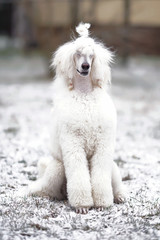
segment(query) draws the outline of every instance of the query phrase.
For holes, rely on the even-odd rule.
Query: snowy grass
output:
[[[115,155],[115,161],[119,164],[124,182],[128,189],[129,196],[125,204],[114,205],[101,213],[92,208],[87,215],[76,214],[66,201],[54,201],[46,198],[32,197],[22,198],[15,195],[18,190],[25,189],[29,181],[34,181],[37,176],[37,170],[36,165],[39,158],[48,155],[47,145],[49,138],[47,131],[51,104],[51,98],[52,94],[49,82],[17,83],[12,84],[0,83],[0,239],[4,240],[35,239],[33,240],[50,239],[84,239],[88,240],[107,239],[117,240],[126,239],[143,239],[148,240],[152,239],[156,240],[160,239],[160,190],[159,185],[160,163],[160,149],[159,145],[160,135],[160,110],[159,105],[160,97],[159,95],[160,83],[157,76],[154,71],[152,84],[150,84],[150,72],[147,79],[147,70],[143,65],[143,72],[136,68],[134,64],[130,64],[130,66],[125,70],[119,67],[113,72],[114,82],[112,89],[113,98],[117,108],[118,114],[118,122],[117,143]],[[141,80],[140,85],[138,82],[139,75]],[[133,82],[136,77],[136,83]]]

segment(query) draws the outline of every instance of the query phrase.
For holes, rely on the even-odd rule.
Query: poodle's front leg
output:
[[[91,177],[92,191],[94,203],[94,206],[98,208],[100,210],[104,210],[102,209],[111,206],[113,203],[113,197],[111,181],[112,165],[112,154],[107,151],[105,150],[107,149],[101,149],[101,151],[97,151],[91,160]]]
[[[67,189],[68,199],[71,206],[76,208],[77,212],[83,212],[85,213],[87,209],[93,206],[93,201],[91,191],[90,175],[89,173],[88,164],[85,153],[81,146],[80,146],[76,144],[75,145],[73,141],[71,143],[67,142],[67,144],[64,144],[63,149],[62,147],[64,166],[65,166],[65,170],[67,181]],[[76,142],[77,144],[77,139]]]

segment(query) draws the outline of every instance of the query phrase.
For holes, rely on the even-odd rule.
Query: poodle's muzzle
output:
[[[82,71],[79,71],[77,68],[78,73],[83,76],[87,76],[89,72],[90,65],[86,62],[82,63],[81,67]]]

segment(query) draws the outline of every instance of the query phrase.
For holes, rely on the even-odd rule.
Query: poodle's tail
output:
[[[84,37],[88,37],[89,35],[89,30],[88,29],[90,28],[91,24],[89,23],[80,23],[76,28],[76,32],[82,37],[83,36]]]

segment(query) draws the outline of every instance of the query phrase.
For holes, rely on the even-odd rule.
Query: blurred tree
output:
[[[33,47],[37,45],[35,33],[34,24],[33,24],[29,15],[29,11],[28,10],[32,8],[32,1],[28,1],[24,0],[22,1],[15,1],[13,5],[13,15],[12,20],[13,28],[12,26],[13,36],[15,38],[19,38],[22,42],[23,46],[27,48],[29,47]]]
[[[12,32],[12,14],[13,6],[12,2],[3,2],[1,3],[0,1],[0,34],[3,35],[7,35],[11,36]]]

